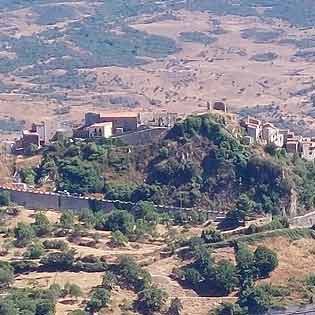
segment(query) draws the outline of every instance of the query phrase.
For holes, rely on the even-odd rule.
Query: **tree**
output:
[[[68,229],[69,229],[73,228],[74,224],[74,214],[70,211],[65,211],[67,212],[63,212],[60,218],[60,224],[63,228]]]
[[[245,289],[253,287],[255,278],[256,278],[257,273],[254,254],[250,251],[246,245],[241,243],[237,243],[236,254],[236,266],[239,277],[240,284],[241,290],[245,290]]]
[[[263,246],[258,246],[255,252],[254,253],[256,266],[259,278],[260,277],[267,277],[274,270],[275,270],[278,265],[278,261],[277,254],[273,251]]]
[[[125,247],[128,242],[128,238],[121,232],[119,230],[111,233],[111,244],[115,247]]]
[[[153,225],[155,225],[159,223],[159,216],[157,212],[153,203],[145,201],[142,201],[137,204],[137,205],[133,207],[132,211],[136,220],[138,219],[142,219],[149,223]]]
[[[32,168],[24,168],[26,169],[22,169],[20,173],[21,173],[21,175],[22,181],[28,185],[34,185],[35,181],[36,173]]]
[[[123,234],[127,235],[132,233],[134,229],[135,225],[135,223],[133,215],[124,210],[119,210],[121,211],[114,211],[107,219],[105,223],[105,228],[111,231],[115,231],[120,230]]]
[[[216,311],[216,314],[219,315],[242,315],[243,313],[241,307],[237,304],[228,303],[224,303],[218,307]]]
[[[222,294],[227,295],[231,293],[237,285],[238,283],[237,275],[235,266],[231,263],[228,261],[224,260],[219,263],[219,265],[215,268],[214,281],[214,282],[218,289]]]
[[[13,268],[9,265],[2,264],[0,267],[0,288],[8,288],[14,281],[14,275]],[[0,313],[1,315],[1,311]]]
[[[38,237],[45,236],[49,235],[51,233],[52,227],[48,218],[44,213],[40,212],[35,214],[35,221],[32,225],[33,228],[35,232]]]
[[[71,252],[53,252],[55,253],[50,253],[46,256],[42,257],[40,261],[43,266],[49,269],[62,271],[64,270],[68,270],[72,268],[74,261],[74,254]]]
[[[266,290],[264,286],[259,286],[255,287],[249,288],[241,292],[240,300],[239,303],[241,307],[246,310],[248,314],[253,315],[259,314],[263,314],[267,312],[271,304],[271,298],[270,293]]]
[[[78,298],[81,296],[82,296],[82,292],[81,287],[75,284],[66,283],[64,289],[66,292],[66,294],[77,299]]]
[[[15,304],[12,300],[4,300],[0,301],[0,315],[14,315],[18,314],[18,310]]]
[[[223,240],[223,238],[220,232],[214,228],[209,228],[211,229],[203,230],[201,236],[205,243],[214,243],[219,242]]]
[[[16,240],[16,246],[20,247],[24,247],[28,245],[31,242],[35,235],[33,228],[32,229],[31,225],[19,222],[14,230],[14,232]]]
[[[185,281],[194,288],[196,288],[203,280],[203,278],[199,271],[194,268],[186,268],[183,273],[182,276]]]
[[[112,290],[117,283],[117,279],[116,275],[112,272],[110,271],[106,271],[103,276],[102,281],[102,287],[108,290]]]
[[[103,288],[97,288],[93,293],[91,298],[87,304],[86,309],[89,313],[93,314],[103,308],[107,306],[110,300],[111,295],[110,291]]]
[[[143,312],[151,314],[155,312],[159,312],[165,304],[167,299],[167,295],[165,291],[161,289],[155,287],[151,287],[142,291],[138,294],[138,298],[136,302],[137,308]]]
[[[140,267],[133,258],[126,256],[122,256],[118,265],[119,270],[118,271],[121,277],[121,279],[128,288],[132,288],[137,291],[141,291],[150,286],[152,281],[150,273]]]
[[[8,206],[10,203],[10,193],[6,191],[1,191],[0,194],[0,206]]]
[[[44,249],[42,245],[43,244],[36,242],[38,243],[34,243],[28,246],[27,250],[25,251],[24,256],[25,257],[29,259],[36,259],[40,258],[43,254],[44,253]]]
[[[183,311],[183,306],[180,299],[179,298],[176,298],[172,299],[168,312],[168,315],[181,315],[182,309]]]

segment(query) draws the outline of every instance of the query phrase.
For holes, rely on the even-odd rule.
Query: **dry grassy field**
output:
[[[48,85],[32,79],[37,76],[19,74],[31,68],[27,65],[7,74],[0,74],[0,81],[10,89],[0,92],[0,118],[13,117],[18,120],[25,120],[27,125],[36,119],[51,119],[69,124],[80,121],[85,111],[142,110],[165,110],[188,113],[204,109],[208,101],[223,100],[235,111],[260,106],[254,113],[284,124],[293,125],[301,129],[305,126],[313,126],[313,101],[312,103],[314,65],[309,59],[295,56],[299,49],[293,41],[312,37],[315,31],[295,28],[280,20],[263,20],[256,17],[218,16],[208,13],[195,11],[179,10],[167,14],[143,15],[127,20],[129,27],[147,34],[163,36],[176,42],[177,52],[158,58],[146,58],[148,64],[129,66],[112,66],[89,68],[76,68],[81,75],[93,76],[93,84],[87,87],[71,85],[66,82],[64,86],[55,85],[53,90],[44,91]],[[34,36],[56,29],[66,30],[73,21],[81,21],[90,14],[96,3],[88,4],[82,1],[74,5],[79,7],[81,13],[68,20],[47,25],[39,23],[34,12],[29,8],[13,10],[6,14],[1,12],[0,35],[9,31],[14,36]],[[57,76],[66,74],[64,69],[49,70],[49,76]],[[56,114],[57,109],[70,106],[70,113]],[[118,26],[111,31],[123,35],[122,26]],[[14,54],[10,56],[6,50],[1,52],[7,58],[14,58]],[[194,33],[190,39],[184,38],[183,33]],[[205,41],[201,36],[208,36],[216,40]],[[262,40],[256,36],[272,33]],[[86,14],[81,14],[83,6]],[[73,49],[73,43],[67,42]],[[40,93],[34,91],[43,89]]]

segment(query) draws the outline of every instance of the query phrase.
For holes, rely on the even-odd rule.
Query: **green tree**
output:
[[[107,219],[105,223],[105,228],[111,231],[115,231],[119,230],[120,231],[124,234],[126,235],[130,234],[134,231],[135,223],[133,215],[124,210],[120,210],[118,211],[114,211]]]
[[[14,281],[14,274],[13,269],[11,266],[7,265],[7,266],[3,264],[0,268],[0,288],[8,288]]]
[[[67,295],[68,295],[77,299],[77,298],[81,297],[83,293],[82,292],[81,287],[76,284],[66,283],[64,290],[66,291]]]
[[[214,282],[218,289],[222,294],[227,295],[231,293],[234,290],[238,283],[238,280],[235,266],[231,263],[229,261],[223,260],[216,266],[215,271],[214,278]]]
[[[94,291],[91,298],[87,304],[86,309],[89,313],[93,314],[98,311],[107,306],[110,301],[111,294],[110,291],[103,288],[98,288],[94,290]]]
[[[74,216],[73,212],[69,211],[65,211],[67,212],[63,212],[60,218],[60,226],[61,226],[66,229],[72,229],[74,226]]]
[[[26,169],[22,169],[20,172],[22,180],[22,181],[28,185],[34,185],[35,181],[36,173],[32,168],[24,168]]]
[[[265,277],[269,276],[269,274],[277,268],[278,264],[278,260],[277,255],[275,252],[268,248],[263,246],[258,246],[254,253],[256,266],[259,278],[260,277]]]
[[[253,254],[245,244],[239,243],[237,244],[236,253],[236,266],[239,277],[240,284],[241,290],[245,290],[245,289],[253,287],[255,278],[256,278],[257,272],[254,254]]]
[[[48,218],[43,212],[38,212],[40,213],[36,213],[35,217],[35,221],[32,225],[33,228],[35,232],[38,237],[50,235],[52,228],[52,227]]]
[[[24,257],[30,259],[37,259],[41,257],[44,253],[44,249],[41,243],[37,242],[30,245],[28,247],[24,254]]]
[[[194,288],[198,287],[203,280],[204,280],[202,276],[198,270],[194,268],[186,268],[182,274],[182,280],[186,281],[186,282]]]
[[[219,242],[223,240],[223,238],[220,232],[214,228],[210,228],[206,230],[203,230],[201,236],[201,237],[205,243],[214,243]]]
[[[10,203],[10,193],[6,191],[0,191],[0,206],[8,206]]]
[[[115,247],[125,247],[128,242],[128,238],[121,232],[118,229],[117,231],[113,231],[111,234],[111,244]]]
[[[106,289],[111,291],[117,283],[117,278],[115,274],[113,272],[109,271],[105,271],[105,272],[102,279],[102,287]]]
[[[238,305],[240,304],[224,303],[223,304],[219,306],[216,310],[216,314],[219,315],[242,315],[243,313],[241,307]]]
[[[31,225],[24,223],[19,222],[14,230],[14,232],[16,240],[16,246],[20,247],[24,247],[31,243],[35,235],[34,231]]]
[[[137,301],[136,302],[137,308],[143,312],[150,314],[161,311],[162,308],[165,304],[167,299],[167,295],[165,291],[161,289],[154,287],[152,287],[139,292]]]
[[[53,252],[55,253],[50,253],[46,256],[42,257],[40,261],[43,266],[51,270],[61,270],[59,271],[67,270],[71,269],[73,265],[74,261],[74,254],[71,252]]]
[[[263,314],[267,312],[271,305],[271,297],[270,293],[266,290],[264,286],[256,286],[258,287],[247,288],[247,289],[242,291],[240,297],[239,303],[242,308],[250,315]]]

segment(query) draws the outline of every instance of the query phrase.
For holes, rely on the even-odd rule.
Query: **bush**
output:
[[[137,308],[146,314],[151,314],[155,312],[159,312],[165,304],[167,299],[167,295],[165,291],[161,289],[153,287],[151,287],[140,292],[138,296],[138,298],[136,302]]]
[[[41,258],[40,262],[43,266],[44,267],[50,270],[54,270],[59,271],[69,270],[72,268],[74,261],[74,257],[73,253],[69,252],[54,252],[56,253],[51,253],[46,256],[45,256]]]
[[[43,255],[44,251],[43,247],[41,243],[36,243],[29,245],[27,249],[24,254],[24,257],[30,259],[37,259],[41,257]]]
[[[6,191],[0,191],[0,206],[8,206],[10,203],[10,193]]]
[[[110,291],[103,288],[97,288],[93,293],[91,298],[87,304],[86,309],[89,312],[93,314],[103,308],[107,306],[110,300],[111,295]]]
[[[219,315],[242,315],[243,313],[241,307],[237,304],[227,303],[223,303],[223,304],[219,306],[216,310],[216,314]]]
[[[259,278],[260,277],[267,277],[278,265],[278,261],[277,254],[273,251],[263,246],[258,246],[254,254],[255,258],[255,262]]]
[[[119,231],[115,231],[111,233],[111,244],[115,247],[125,247],[128,242],[128,238],[121,232]]]
[[[49,220],[45,214],[41,212],[35,214],[35,221],[32,225],[33,229],[34,229],[35,233],[38,237],[50,235],[52,228],[52,227]]]
[[[13,269],[10,265],[6,264],[1,264],[0,269],[0,287],[1,289],[8,288],[14,281],[14,276]]]
[[[107,229],[111,231],[115,231],[119,230],[120,231],[125,235],[131,234],[132,233],[134,229],[135,223],[133,215],[124,210],[119,210],[121,211],[114,211],[107,219],[104,225],[105,229]]]
[[[238,280],[235,266],[231,263],[228,261],[223,260],[225,261],[221,261],[215,269],[214,279],[214,283],[219,291],[224,295],[227,295],[231,293],[235,288],[238,284]]]
[[[37,269],[38,265],[36,262],[29,260],[20,260],[16,261],[12,261],[11,264],[14,269],[14,273],[16,274],[25,273],[31,272]]]
[[[117,283],[117,279],[116,275],[112,272],[110,271],[106,271],[103,276],[102,281],[102,287],[108,290],[112,290]]]
[[[33,228],[29,225],[24,223],[18,223],[16,228],[14,229],[15,239],[16,237],[16,242],[15,242],[17,247],[24,247],[31,243],[35,235]]]
[[[217,230],[213,228],[210,228],[210,229],[202,231],[201,237],[205,243],[214,243],[219,242],[223,240],[223,238],[220,232]]]
[[[150,285],[152,281],[150,274],[139,266],[135,261],[135,260],[127,256],[122,256],[118,265],[118,273],[120,277],[121,283],[122,283],[127,287],[133,289],[137,291],[141,291],[150,286]]]
[[[62,251],[67,249],[68,248],[68,244],[62,240],[45,240],[43,243],[44,248],[47,249],[51,249],[62,250]]]
[[[259,314],[263,314],[267,312],[269,309],[271,305],[271,297],[270,293],[266,290],[265,286],[256,286],[258,287],[249,288],[241,292],[241,294],[239,303],[242,308],[249,314],[255,315]]]
[[[72,212],[68,211],[67,211],[63,213],[62,214],[60,218],[60,226],[66,229],[70,229],[73,228],[74,224],[74,214]]]

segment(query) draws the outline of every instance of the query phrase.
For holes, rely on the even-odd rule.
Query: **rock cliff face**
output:
[[[288,217],[291,218],[292,218],[298,215],[297,205],[298,199],[298,195],[295,189],[293,187],[290,192],[288,205],[286,209],[284,209],[284,211],[283,215]]]

